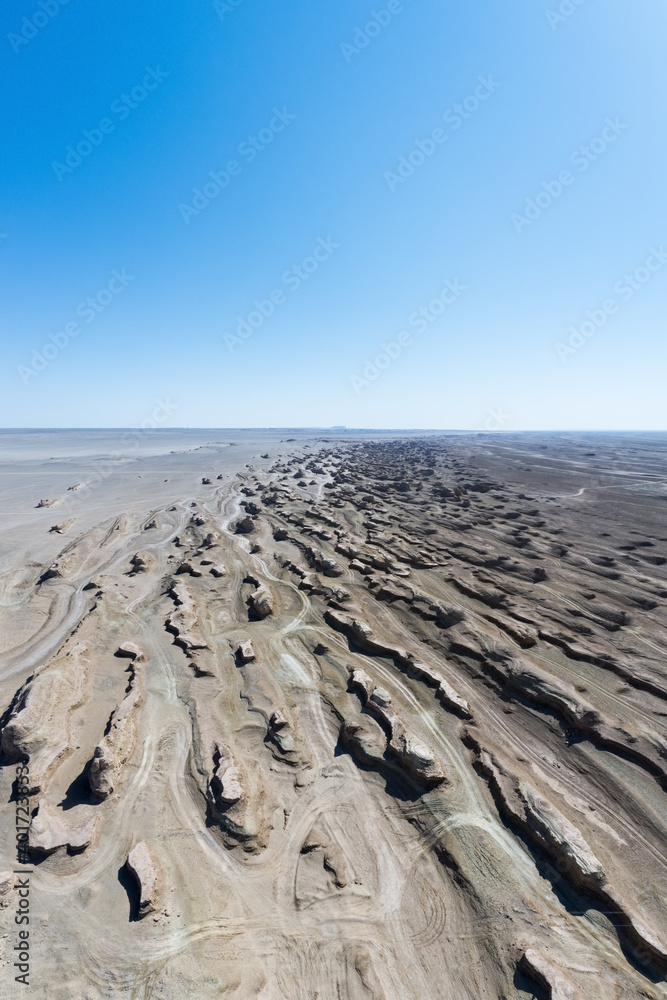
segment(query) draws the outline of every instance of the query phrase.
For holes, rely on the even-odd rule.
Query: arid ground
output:
[[[100,432],[1,434],[0,697],[0,994],[60,1000],[523,1000],[630,1000],[667,998],[667,438],[663,435],[460,435],[321,432],[174,432],[128,435]],[[30,986],[15,983],[20,883],[30,881]],[[26,828],[24,854],[17,854],[17,831]]]

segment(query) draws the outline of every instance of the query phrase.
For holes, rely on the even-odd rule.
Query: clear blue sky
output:
[[[508,0],[291,0],[96,1],[14,0],[0,14],[0,69],[3,91],[0,232],[1,426],[135,426],[154,419],[159,426],[319,426],[514,429],[667,427],[664,384],[667,271],[667,59],[667,12],[663,0]]]

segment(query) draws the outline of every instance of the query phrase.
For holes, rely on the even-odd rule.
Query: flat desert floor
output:
[[[0,994],[60,1000],[630,1000],[667,998],[667,438],[663,435],[470,435],[222,430],[137,432],[4,432],[0,434],[0,737]],[[20,924],[28,895],[30,986],[15,982]]]

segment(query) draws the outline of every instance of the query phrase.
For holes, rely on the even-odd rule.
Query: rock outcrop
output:
[[[95,749],[89,772],[89,781],[92,793],[99,799],[106,799],[116,789],[122,768],[131,755],[136,743],[137,735],[136,712],[143,700],[143,686],[139,662],[143,659],[143,654],[133,644],[127,643],[122,648],[125,655],[131,655],[133,663],[129,670],[130,676],[125,696],[112,714],[104,737]]]
[[[159,886],[159,878],[158,871],[152,856],[145,842],[138,842],[129,854],[126,862],[128,870],[134,877],[139,888],[139,917],[143,918],[156,909]]]

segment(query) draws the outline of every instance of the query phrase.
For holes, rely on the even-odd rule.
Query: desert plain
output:
[[[6,432],[0,433],[0,994],[65,1000],[626,1000],[667,998],[667,436],[658,434],[465,434],[322,431]],[[16,982],[21,911],[29,898],[29,985]]]

